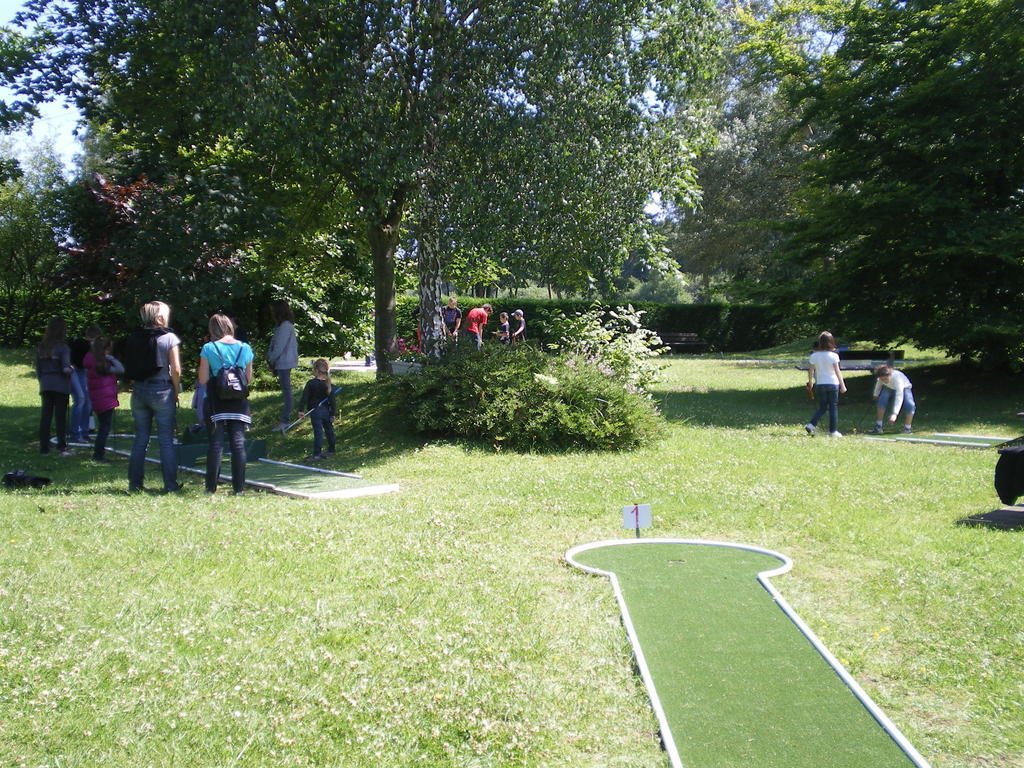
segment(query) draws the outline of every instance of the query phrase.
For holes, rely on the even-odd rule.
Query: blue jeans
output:
[[[92,409],[88,388],[87,371],[76,369],[71,373],[72,397],[73,405],[71,411],[69,430],[71,439],[77,442],[85,440],[88,436],[89,422]]]
[[[916,405],[911,387],[906,387],[903,392],[903,404],[901,408],[908,415],[916,413]],[[883,386],[879,395],[877,406],[881,411],[885,412],[891,400],[896,392],[888,387]]]
[[[145,458],[154,419],[156,424],[162,474],[165,492],[179,489],[177,481],[177,453],[174,443],[176,424],[176,401],[170,381],[144,381],[135,383],[131,398],[131,409],[134,423],[135,437],[128,466],[129,492],[143,488]]]
[[[310,414],[310,419],[314,435],[314,445],[313,454],[317,455],[321,454],[323,446],[323,438],[326,433],[328,449],[332,454],[335,450],[335,436],[331,419],[331,412],[327,407],[321,406],[314,409]]]
[[[293,395],[291,383],[291,369],[276,369],[275,372],[278,378],[283,398],[282,410],[280,420],[280,424],[288,424],[291,419],[291,415],[293,407]]]
[[[838,385],[819,384],[815,386],[815,390],[818,408],[810,420],[811,425],[816,426],[820,418],[828,411],[829,417],[829,431],[833,432],[837,431],[838,419]]]
[[[97,431],[94,444],[93,457],[101,460],[105,458],[105,446],[112,427],[114,408],[103,413],[97,414]]]
[[[205,487],[208,492],[215,492],[218,486],[223,448],[223,439],[226,431],[230,441],[232,489],[238,494],[244,490],[246,457],[245,434],[245,423],[237,420],[219,420],[211,423],[212,427],[207,455]]]

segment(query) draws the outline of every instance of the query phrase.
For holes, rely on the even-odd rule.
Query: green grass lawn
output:
[[[54,478],[49,489],[0,494],[0,766],[663,766],[667,764],[608,582],[567,567],[562,555],[575,544],[623,536],[620,508],[635,501],[653,504],[654,535],[732,541],[778,550],[796,562],[774,585],[935,768],[1024,765],[1024,534],[956,526],[958,518],[999,507],[992,485],[993,451],[807,436],[799,426],[811,415],[800,371],[728,359],[670,359],[657,395],[669,426],[660,444],[624,454],[529,455],[423,440],[402,433],[399,416],[383,412],[366,375],[341,377],[338,456],[325,467],[360,471],[368,481],[402,484],[401,494],[346,501],[304,501],[261,494],[205,496],[199,476],[185,475],[182,495],[126,495],[126,459],[101,467],[85,457],[39,457],[34,443],[39,399],[26,352],[1,351],[0,356],[1,470],[24,468]],[[917,431],[1017,434],[1021,378],[971,374],[934,358],[909,370],[918,402]],[[270,393],[254,396],[255,436],[267,438],[272,459],[299,460],[312,449],[308,425],[285,437],[271,434],[277,399]],[[871,426],[870,375],[854,373],[840,406],[841,431]],[[114,429],[131,430],[125,395]]]

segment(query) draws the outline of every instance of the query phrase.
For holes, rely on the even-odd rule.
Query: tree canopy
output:
[[[46,53],[20,68],[24,81],[43,71],[36,87],[60,89],[74,97],[93,126],[119,137],[139,172],[155,165],[180,178],[190,172],[192,160],[228,143],[234,150],[226,159],[245,168],[242,205],[254,202],[279,213],[281,189],[333,190],[350,201],[351,218],[363,227],[375,274],[376,346],[384,368],[393,330],[396,253],[406,216],[416,205],[442,203],[444,216],[415,216],[416,221],[458,227],[463,232],[492,233],[480,250],[505,251],[518,231],[517,253],[548,257],[574,230],[588,234],[555,257],[592,265],[595,240],[617,254],[652,191],[683,197],[695,193],[691,158],[703,132],[698,97],[712,63],[718,27],[710,0],[676,0],[576,3],[551,0],[529,6],[509,0],[488,3],[399,0],[377,3],[318,0],[302,3],[195,3],[188,0],[34,0],[24,21],[37,24],[36,47]],[[486,226],[490,210],[500,210],[502,226]],[[563,233],[559,243],[539,241],[544,233]],[[330,194],[309,204],[337,205]],[[498,169],[509,176],[487,179],[486,172]],[[509,189],[488,195],[506,181]],[[626,209],[634,217],[622,228]]]
[[[805,126],[815,125],[822,135],[804,169],[804,182],[797,199],[788,256],[805,269],[806,279],[782,287],[779,295],[792,302],[816,305],[819,315],[843,333],[884,342],[907,340],[996,364],[1024,362],[1024,314],[1019,307],[1024,284],[1024,8],[1017,0],[871,0],[846,7],[841,45],[812,64],[790,93]]]

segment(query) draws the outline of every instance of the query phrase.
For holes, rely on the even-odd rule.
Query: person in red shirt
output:
[[[483,330],[488,321],[489,315],[492,310],[491,304],[487,303],[479,307],[470,309],[466,315],[466,322],[464,326],[465,332],[473,342],[478,351],[482,346]]]

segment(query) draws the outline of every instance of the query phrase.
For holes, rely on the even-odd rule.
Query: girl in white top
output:
[[[817,402],[817,409],[811,419],[804,427],[808,434],[813,436],[816,432],[818,420],[828,411],[829,416],[829,434],[833,437],[841,437],[838,427],[838,395],[847,391],[840,366],[840,359],[836,351],[836,345],[832,334],[826,331],[819,335],[816,350],[810,355],[808,373],[808,387],[813,386]]]

